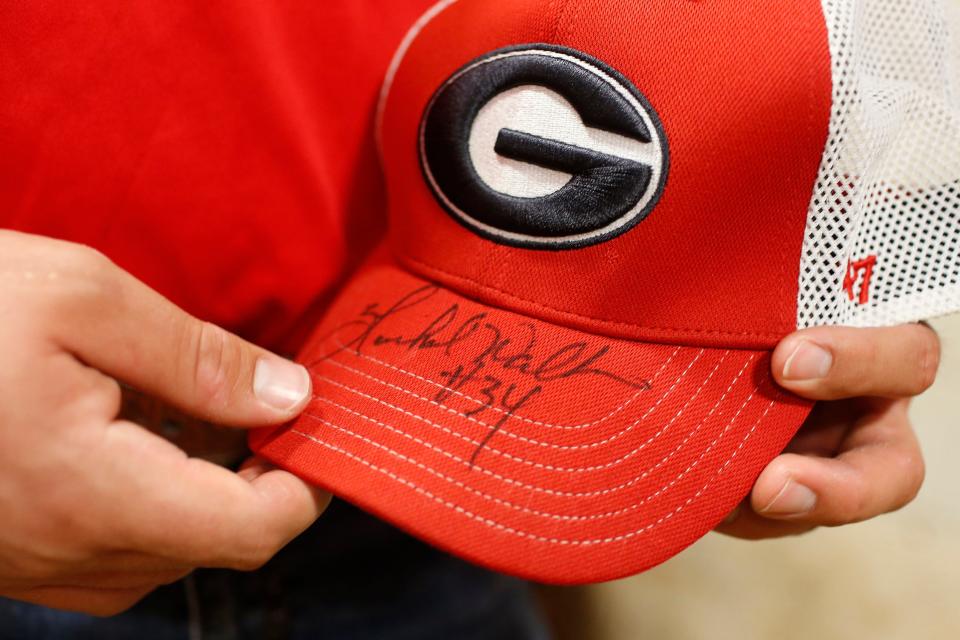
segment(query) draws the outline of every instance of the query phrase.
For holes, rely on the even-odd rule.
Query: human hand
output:
[[[771,365],[777,383],[805,398],[820,400],[785,452],[773,460],[760,474],[748,498],[716,529],[723,533],[750,540],[802,533],[819,526],[835,526],[865,520],[903,507],[916,496],[924,477],[924,461],[907,412],[911,397],[923,392],[933,383],[939,363],[940,349],[936,332],[923,324],[913,324],[887,328],[818,327],[799,331],[783,339],[774,352]],[[818,345],[826,350],[826,357],[818,354]]]
[[[238,473],[187,455],[171,443],[137,425],[117,418],[121,401],[119,380],[200,418],[219,424],[246,427],[283,423],[302,411],[311,393],[307,371],[214,326],[191,317],[90,248],[35,236],[0,230],[0,472],[0,596],[105,616],[127,609],[158,585],[174,581],[199,566],[254,569],[318,518],[330,498],[288,473],[254,461]]]

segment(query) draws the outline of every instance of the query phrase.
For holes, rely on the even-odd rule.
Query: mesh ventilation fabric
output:
[[[878,326],[916,320],[960,309],[960,79],[954,18],[958,7],[936,0],[823,0],[832,62],[833,102],[828,138],[809,210],[800,268],[798,327],[827,324]],[[869,298],[864,302],[855,294],[852,301],[843,286],[848,264],[871,256],[877,256],[869,284]],[[859,294],[864,273],[857,272],[854,293]]]

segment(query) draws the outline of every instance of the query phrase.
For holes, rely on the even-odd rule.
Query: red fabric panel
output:
[[[385,111],[384,144],[395,246],[405,266],[469,295],[534,316],[608,335],[695,345],[769,347],[795,327],[799,261],[806,215],[827,132],[831,97],[830,60],[820,2],[693,2],[682,0],[544,2],[540,0],[504,0],[491,12],[487,3],[464,0],[449,7],[422,31],[400,67]],[[586,248],[556,252],[511,248],[480,238],[453,221],[439,206],[421,176],[417,153],[417,129],[430,96],[456,69],[480,55],[502,46],[541,41],[576,48],[604,61],[631,79],[659,113],[670,147],[671,167],[663,197],[648,218],[620,237]]]

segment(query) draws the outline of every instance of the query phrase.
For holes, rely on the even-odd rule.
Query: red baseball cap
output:
[[[888,324],[957,308],[958,286],[921,277],[904,285],[902,239],[911,232],[915,249],[938,273],[957,272],[956,257],[943,254],[944,239],[920,221],[903,231],[880,223],[926,202],[937,215],[957,213],[957,163],[908,176],[880,133],[890,129],[870,108],[878,85],[865,71],[890,42],[926,41],[930,30],[906,17],[889,33],[869,26],[873,15],[862,1],[730,2],[679,0],[446,0],[427,12],[404,41],[385,83],[379,123],[381,150],[389,188],[390,241],[347,283],[300,357],[311,371],[316,396],[296,423],[253,437],[254,450],[276,463],[443,549],[503,572],[551,583],[589,583],[634,574],[668,559],[713,528],[747,495],[758,474],[790,441],[812,406],[774,385],[769,354],[780,338],[799,327],[825,323]],[[890,72],[892,92],[912,82],[899,68]]]

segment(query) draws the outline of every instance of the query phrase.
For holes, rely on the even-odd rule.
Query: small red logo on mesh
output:
[[[866,304],[869,300],[870,283],[873,270],[877,260],[876,255],[869,255],[866,257],[857,261],[848,260],[848,263],[843,283],[843,288],[851,301],[856,300],[857,304]],[[859,291],[855,295],[855,288],[859,282]]]

